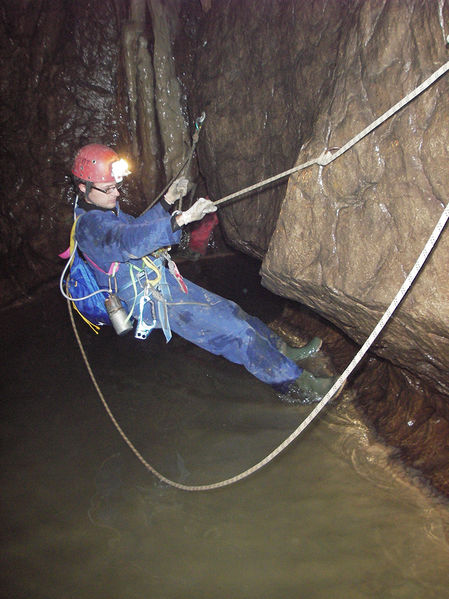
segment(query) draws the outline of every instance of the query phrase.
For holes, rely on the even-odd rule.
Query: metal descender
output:
[[[143,293],[139,301],[139,317],[135,332],[135,338],[145,340],[153,329],[156,328],[157,322],[155,305],[152,297],[155,293],[156,290],[152,287],[146,271],[143,272],[145,279],[144,284],[140,278],[140,281],[143,288]],[[144,314],[146,304],[150,304],[152,320],[151,324],[145,321]]]

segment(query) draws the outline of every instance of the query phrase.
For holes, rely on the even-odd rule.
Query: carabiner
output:
[[[157,323],[154,304],[150,297],[145,293],[144,293],[140,299],[139,306],[139,317],[135,333],[135,338],[145,340],[153,329],[156,328]],[[151,323],[147,323],[144,318],[144,311],[146,303],[150,303],[152,321]]]
[[[197,130],[201,127],[206,117],[206,115],[204,111],[203,111],[200,116],[200,117],[197,118],[195,122],[195,126]]]

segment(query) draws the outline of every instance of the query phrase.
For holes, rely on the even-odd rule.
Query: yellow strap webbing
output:
[[[153,279],[147,281],[153,286],[156,286],[160,281],[162,276],[160,271],[147,256],[143,256],[142,260],[145,265],[156,273],[156,277],[157,278]]]

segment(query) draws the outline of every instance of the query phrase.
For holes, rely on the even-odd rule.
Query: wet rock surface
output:
[[[115,1],[10,3],[0,12],[3,145],[2,149],[4,193],[0,205],[1,305],[33,292],[34,287],[53,278],[62,269],[57,254],[67,247],[74,198],[67,172],[76,149],[89,141],[111,144],[131,160],[134,173],[122,195],[127,211],[140,213],[189,149],[185,130],[204,109],[207,116],[198,147],[199,191],[215,200],[342,145],[449,59],[442,35],[449,32],[449,2],[332,1],[328,2],[211,0],[167,3],[174,16],[170,26],[158,21],[157,2],[116,2]],[[262,277],[266,288],[293,301],[282,320],[294,322],[299,308],[302,324],[320,322],[343,369],[391,301],[420,252],[447,201],[449,185],[449,79],[446,75],[425,93],[335,162],[322,169],[316,166],[252,194],[249,198],[220,209],[221,228],[229,245],[263,260]],[[437,489],[449,494],[447,468],[449,369],[449,280],[447,276],[448,235],[446,230],[414,287],[373,349],[380,361],[372,357],[360,366],[354,382],[363,393],[362,408],[381,434],[399,449],[406,462],[422,470]],[[164,67],[154,63],[155,48],[166,54],[171,43],[158,41],[167,30],[174,37],[172,47],[181,88],[156,82]],[[182,139],[183,151],[170,162],[170,132],[161,127],[162,118],[170,119],[175,91],[182,115],[172,119],[174,139]],[[173,81],[173,63],[169,57],[170,77]]]
[[[372,358],[364,365],[363,370],[356,379],[358,402],[363,411],[385,441],[398,449],[398,455],[405,463],[423,473],[427,480],[442,493],[449,497],[449,405],[446,396],[435,392],[422,384],[418,378],[403,370],[396,368],[389,363]]]
[[[291,177],[285,201],[262,268],[263,282],[272,290],[313,307],[359,343],[365,340],[401,286],[437,222],[446,203],[449,184],[449,78],[445,76],[420,97],[334,162],[324,168],[316,166]],[[360,6],[341,41],[333,74],[334,88],[323,103],[311,137],[299,155],[298,164],[320,155],[323,149],[340,147],[413,89],[448,58],[436,9],[432,12],[428,4],[418,2],[412,5],[392,2],[373,4],[369,12],[366,4]],[[447,302],[449,283],[446,271],[449,237],[444,233],[420,276],[375,347],[376,353],[424,379],[440,393],[449,394],[449,306]],[[420,42],[411,44],[411,37]]]
[[[56,274],[62,264],[57,255],[67,247],[72,214],[69,166],[79,145],[98,140],[113,144],[117,136],[119,114],[115,95],[117,68],[119,57],[118,15],[112,2],[101,3],[101,11],[96,3],[67,3],[58,0],[50,2],[23,3],[14,2],[3,5],[0,15],[1,53],[0,77],[2,88],[1,110],[3,142],[1,146],[3,193],[0,205],[1,303],[5,304],[18,296],[30,293],[36,285]]]
[[[397,449],[396,457],[423,476],[432,487],[444,495],[449,496],[449,403],[446,396],[437,392],[414,375],[387,362],[369,353],[360,364],[347,384],[355,390],[357,406],[365,416],[367,421],[386,443]],[[337,328],[313,311],[295,302],[287,302],[282,313],[273,324],[276,328],[296,345],[314,336],[323,338],[323,351],[332,357],[334,372],[342,373],[358,351],[359,346]],[[296,338],[298,330],[302,335],[301,339]]]
[[[199,150],[200,167],[206,178],[209,192],[215,200],[270,177],[293,166],[301,146],[310,136],[317,109],[330,91],[332,83],[328,75],[333,71],[342,24],[351,15],[350,4],[343,2],[326,3],[326,11],[321,2],[244,2],[229,0],[225,2],[214,2],[201,23],[192,68],[194,85],[189,85],[190,104],[196,112],[206,110],[207,117]],[[252,193],[250,199],[225,205],[220,212],[222,226],[229,242],[235,247],[260,258],[264,256],[276,225],[280,206],[286,191],[286,180]]]

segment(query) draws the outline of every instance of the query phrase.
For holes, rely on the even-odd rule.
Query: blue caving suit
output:
[[[130,263],[142,269],[142,257],[147,256],[155,263],[161,265],[162,285],[156,288],[163,291],[169,322],[169,328],[161,320],[162,310],[151,310],[151,304],[146,304],[150,313],[144,320],[156,318],[156,328],[163,328],[168,341],[171,336],[170,329],[185,339],[214,354],[223,356],[234,363],[240,364],[260,380],[284,392],[300,376],[302,369],[278,350],[282,340],[260,320],[247,314],[235,303],[208,291],[185,279],[188,294],[182,291],[178,282],[163,262],[154,259],[151,254],[161,248],[179,243],[181,231],[168,211],[169,207],[163,200],[142,215],[136,218],[121,211],[118,202],[115,210],[104,209],[81,200],[76,207],[75,214],[81,216],[76,227],[76,240],[81,251],[102,270],[92,268],[100,288],[109,287],[108,272],[112,262],[120,263],[112,285],[129,312],[134,304],[133,315],[137,320],[140,314],[139,299],[143,293],[143,288],[137,280],[137,299],[130,272]],[[148,269],[148,278],[154,278],[156,274]],[[160,309],[162,302],[154,300]]]

